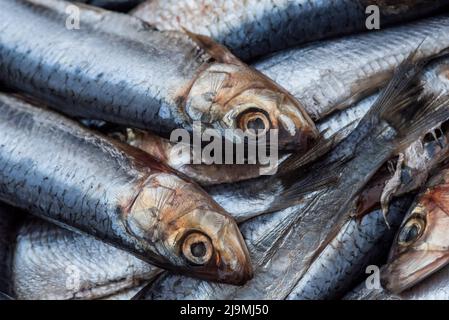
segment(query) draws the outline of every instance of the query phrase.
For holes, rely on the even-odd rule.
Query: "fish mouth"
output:
[[[384,288],[393,293],[398,294],[412,287],[421,281],[442,268],[449,262],[449,256],[447,252],[439,251],[432,252],[414,252],[404,255],[398,259],[388,264],[382,269],[381,276],[381,283]]]
[[[299,104],[296,107],[292,106],[284,107],[281,113],[278,117],[279,137],[279,144],[284,150],[291,151],[298,151],[298,152],[307,150],[319,136],[319,133],[313,121],[312,120]]]

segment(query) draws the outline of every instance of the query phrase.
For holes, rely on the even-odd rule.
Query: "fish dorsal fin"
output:
[[[184,32],[202,49],[208,53],[212,58],[218,62],[239,65],[244,64],[224,46],[216,42],[211,38],[207,36],[194,33],[189,31],[183,27],[181,27]]]

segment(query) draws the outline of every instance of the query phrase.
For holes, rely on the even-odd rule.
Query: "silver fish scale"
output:
[[[69,30],[64,27],[66,19],[65,2],[43,0],[37,5],[25,4],[19,1],[1,0],[0,23],[1,42],[0,49],[2,81],[13,87],[19,87],[24,91],[37,96],[70,115],[100,118],[125,125],[130,123],[142,128],[165,131],[182,126],[186,120],[177,107],[177,95],[175,91],[189,83],[196,71],[203,61],[198,56],[198,47],[185,34],[155,31],[140,20],[124,15],[92,10],[81,10],[80,30]]]
[[[283,49],[307,42],[366,30],[365,22],[366,18],[365,9],[371,3],[367,1],[341,0],[249,0],[245,1],[213,0],[167,0],[153,0],[143,4],[134,10],[133,14],[162,30],[179,30],[181,26],[193,32],[207,35],[229,47],[237,56],[247,60]],[[382,26],[404,21],[436,11],[445,5],[445,1],[421,2],[408,7],[405,0],[391,10],[391,6],[381,7],[381,16]]]
[[[349,220],[340,230],[338,234],[316,259],[286,299],[334,299],[339,298],[349,290],[365,271],[366,265],[382,263],[381,259],[386,256],[395,232],[401,223],[411,199],[407,198],[398,200],[390,208],[388,216],[389,228],[385,222],[381,210],[376,210],[363,217],[361,221],[354,219]]]
[[[36,219],[28,219],[27,223],[22,226],[18,234],[14,257],[13,280],[16,299],[94,299],[103,298],[134,287],[145,281],[150,280],[159,273],[159,269],[121,250],[88,236],[75,233]]]
[[[449,16],[441,16],[420,21],[401,26],[379,31],[350,36],[345,38],[316,43],[300,48],[286,50],[255,63],[255,67],[292,93],[303,105],[308,113],[315,119],[319,119],[334,110],[336,106],[343,108],[347,107],[357,100],[358,94],[366,95],[376,90],[389,79],[389,74],[407,57],[422,44],[416,57],[425,57],[439,52],[449,46]],[[382,83],[372,85],[376,79],[384,78]]]

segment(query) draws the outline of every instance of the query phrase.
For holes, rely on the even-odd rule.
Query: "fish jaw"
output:
[[[266,76],[244,64],[234,64],[212,63],[197,76],[185,97],[180,100],[185,101],[185,112],[192,121],[200,121],[207,127],[219,130],[222,134],[225,129],[239,129],[246,133],[252,131],[248,129],[259,130],[255,136],[268,135],[269,130],[278,130],[278,145],[281,150],[306,150],[314,140],[318,138],[319,133],[314,123],[305,110],[301,103],[285,90]]]
[[[427,252],[414,252],[405,254],[399,259],[389,264],[382,270],[381,281],[384,288],[393,293],[398,294],[412,287],[421,281],[442,268],[449,262],[449,254],[446,252],[435,252],[430,254]]]
[[[246,245],[235,221],[206,193],[195,184],[164,172],[159,172],[152,175],[148,178],[132,203],[126,217],[124,217],[128,232],[133,235],[143,249],[143,258],[160,267],[177,273],[200,279],[239,285],[244,283],[252,277],[252,266]]]

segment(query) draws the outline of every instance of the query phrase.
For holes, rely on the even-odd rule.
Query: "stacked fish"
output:
[[[0,0],[0,299],[449,299],[449,122],[449,20],[449,0],[335,0],[250,0],[246,1],[178,0],[95,0],[76,2],[57,0]],[[274,175],[261,175],[262,163],[219,164],[191,163],[192,146],[172,142],[169,135],[180,128],[193,135],[198,122],[202,130],[213,129],[224,137],[227,129],[256,130],[260,140],[274,130],[278,133],[279,161]],[[380,30],[367,30],[367,7],[377,9]]]

